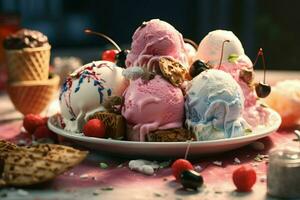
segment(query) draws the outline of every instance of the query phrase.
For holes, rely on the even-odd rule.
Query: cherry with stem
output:
[[[225,43],[230,42],[230,40],[224,40],[222,44],[221,55],[219,64],[218,69],[220,69],[223,58],[223,55]]]
[[[192,40],[187,38],[183,38],[184,42],[189,44],[195,48],[196,51],[198,49],[198,45]]]
[[[106,39],[107,40],[117,49],[118,53],[111,52],[115,50],[108,50],[103,52],[104,54],[108,54],[109,56],[110,57],[114,57],[106,60],[115,61],[116,65],[123,68],[126,68],[125,62],[127,55],[130,52],[127,50],[122,50],[116,42],[112,39],[106,35],[102,33],[93,31],[89,29],[85,29],[84,32],[87,34],[92,35],[96,35]]]
[[[93,31],[89,29],[85,29],[84,31],[86,34],[95,35],[102,37],[106,39],[107,39],[120,53],[121,49],[116,43],[117,42],[114,42],[111,38],[106,35],[102,33]]]
[[[255,86],[256,93],[258,97],[263,98],[267,97],[270,94],[271,90],[271,86],[266,83],[266,68],[265,59],[264,55],[263,50],[261,47],[258,52],[253,66],[255,66],[257,63],[259,57],[261,57],[262,58],[264,74],[263,78],[263,82],[260,82],[257,84]]]

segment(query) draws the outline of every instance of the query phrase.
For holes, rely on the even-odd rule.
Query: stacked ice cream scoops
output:
[[[124,69],[109,61],[92,62],[82,67],[69,76],[62,89],[60,97],[61,111],[66,130],[80,133],[85,123],[92,118],[103,120],[106,127],[106,138],[121,139],[136,141],[165,142],[193,140],[209,140],[242,136],[249,133],[251,129],[263,124],[267,119],[267,112],[256,103],[256,96],[253,89],[253,71],[252,62],[245,54],[239,39],[230,31],[217,31],[209,33],[200,44],[198,50],[192,48],[189,44],[185,43],[183,37],[172,25],[158,19],[154,19],[144,23],[133,33],[131,48],[125,60],[126,68]],[[230,40],[222,55],[226,58],[219,65],[222,46],[224,40]],[[253,110],[258,112],[249,114]],[[264,113],[262,117],[260,113]]]
[[[49,45],[47,36],[38,31],[26,29],[22,29],[17,32],[5,38],[3,45],[5,49],[8,73],[8,86],[7,90],[13,103],[17,110],[24,114],[33,113],[37,114],[44,110],[53,97],[53,95],[58,88],[59,79],[56,75],[49,78],[49,72],[50,52],[51,46]]]
[[[255,91],[254,72],[253,65],[251,61],[245,53],[242,45],[240,41],[231,31],[221,30],[216,30],[207,34],[200,43],[194,60],[198,59],[206,63],[211,68],[218,69],[228,73],[234,78],[241,88],[243,92],[244,98],[244,107],[242,111],[243,118],[247,121],[247,123],[253,127],[264,125],[267,121],[268,117],[268,113],[266,109],[263,109],[261,105],[257,101],[258,97]],[[225,41],[230,41],[225,44],[222,53],[222,44]],[[220,62],[220,57],[223,56],[222,62]]]

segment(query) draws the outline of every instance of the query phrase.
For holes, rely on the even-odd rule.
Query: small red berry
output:
[[[37,127],[33,134],[35,138],[35,139],[48,138],[55,140],[57,140],[57,135],[49,129],[46,125],[42,125],[42,126]]]
[[[102,60],[111,61],[111,62],[115,62],[116,53],[117,55],[118,51],[116,50],[105,50],[102,54]]]
[[[106,129],[105,125],[102,120],[96,119],[91,119],[85,124],[83,128],[83,132],[85,136],[94,137],[96,137],[101,138],[105,136],[105,129]]]
[[[191,163],[187,160],[183,159],[177,159],[172,165],[172,171],[173,175],[176,179],[178,182],[180,179],[180,178],[182,171],[187,170],[194,170],[194,168]]]
[[[37,128],[38,127],[45,124],[45,122],[44,117],[43,119],[40,115],[32,114],[28,114],[24,117],[23,121],[23,125],[25,129],[28,133],[33,134],[34,132]]]
[[[254,169],[252,167],[248,166],[242,166],[234,170],[232,177],[234,183],[237,188],[238,191],[243,192],[247,192],[251,191],[252,186],[255,184],[256,180],[256,173]]]

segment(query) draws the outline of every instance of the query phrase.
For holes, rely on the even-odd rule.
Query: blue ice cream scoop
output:
[[[231,75],[223,71],[214,69],[210,69],[205,71],[198,75],[189,82],[187,87],[185,104],[186,116],[186,125],[196,136],[197,140],[210,140],[235,137],[244,135],[245,131],[248,126],[244,119],[241,116],[244,105],[244,97],[241,89],[237,82],[233,79]]]

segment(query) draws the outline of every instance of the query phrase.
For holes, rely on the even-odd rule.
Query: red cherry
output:
[[[35,138],[36,139],[49,138],[55,140],[57,140],[57,135],[53,132],[45,125],[40,125],[42,126],[37,127],[33,134]]]
[[[101,138],[105,136],[105,129],[106,129],[105,125],[102,120],[96,119],[91,119],[85,124],[83,128],[83,132],[85,136],[94,137],[96,137]]]
[[[187,160],[183,159],[177,159],[172,165],[172,171],[173,175],[176,179],[178,182],[180,179],[181,173],[185,170],[194,170],[194,168],[192,164]]]
[[[103,50],[102,56],[102,60],[111,61],[111,62],[115,62],[116,53],[117,55],[118,51],[116,50],[105,50],[104,52]]]
[[[42,125],[46,124],[46,120],[39,115],[35,114],[28,114],[24,117],[23,121],[23,125],[25,129],[28,133],[33,134],[34,132],[37,128],[38,127]]]
[[[243,192],[247,192],[251,191],[252,186],[255,184],[256,180],[256,173],[254,169],[252,167],[248,166],[242,166],[234,170],[232,177],[234,183],[237,188],[238,191]]]

